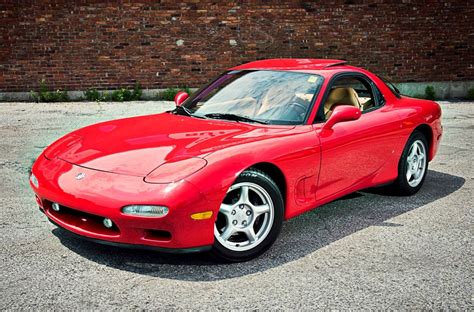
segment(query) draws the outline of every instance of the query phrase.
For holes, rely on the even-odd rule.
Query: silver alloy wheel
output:
[[[412,187],[416,187],[419,185],[423,178],[426,168],[427,157],[426,152],[425,146],[421,140],[417,140],[413,142],[410,148],[407,159],[407,169],[406,176],[408,184]]]
[[[214,229],[215,238],[226,248],[235,251],[245,251],[253,248],[260,244],[268,235],[272,227],[274,219],[274,209],[273,202],[269,194],[264,188],[257,184],[249,182],[242,182],[231,186],[227,192],[227,195],[220,207],[219,213],[224,217],[225,222],[218,226],[217,220]],[[229,195],[234,195],[234,201],[230,203],[225,203]]]

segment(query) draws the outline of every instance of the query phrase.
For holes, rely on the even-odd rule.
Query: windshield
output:
[[[213,118],[217,116],[223,119],[238,120],[224,117],[234,115],[247,118],[247,122],[255,121],[272,124],[302,124],[310,108],[313,98],[320,88],[323,78],[317,75],[304,73],[281,71],[231,71],[220,77],[197,93],[183,104],[189,113],[195,116]]]

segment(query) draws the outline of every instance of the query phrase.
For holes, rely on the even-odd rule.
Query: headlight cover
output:
[[[205,167],[207,165],[207,161],[204,159],[196,157],[170,162],[165,163],[156,168],[145,177],[144,181],[148,183],[158,183],[156,184],[165,183],[170,183],[179,181],[189,176]]]
[[[32,173],[30,177],[30,180],[33,185],[37,188],[39,187],[39,183],[35,175]]]
[[[160,218],[165,216],[167,215],[169,211],[168,207],[163,206],[151,205],[130,205],[122,208],[122,212],[125,214],[129,215],[147,217],[156,217]]]

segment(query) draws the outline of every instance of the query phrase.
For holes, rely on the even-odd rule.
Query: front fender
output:
[[[185,179],[195,185],[202,194],[206,196],[210,204],[209,209],[213,210],[215,217],[219,209],[221,203],[225,197],[228,189],[242,172],[248,168],[261,163],[269,163],[278,168],[284,175],[287,188],[283,191],[286,195],[285,202],[285,219],[303,209],[314,204],[320,163],[320,145],[318,136],[311,126],[303,126],[304,130],[289,136],[274,138],[264,141],[249,143],[239,146],[234,146],[211,153],[205,157],[209,165]],[[296,185],[306,178],[306,184],[308,200],[301,206],[301,200],[297,200],[296,191]]]

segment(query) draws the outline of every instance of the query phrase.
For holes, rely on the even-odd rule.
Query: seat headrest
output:
[[[327,100],[324,106],[324,110],[325,116],[329,112],[334,104],[344,104],[354,106],[360,109],[360,104],[357,95],[356,91],[352,88],[345,88],[339,87],[331,90]]]

